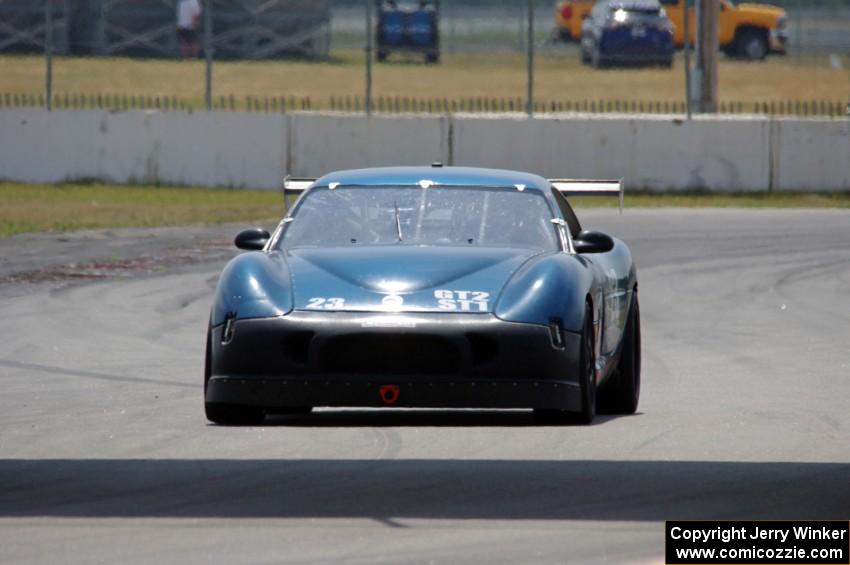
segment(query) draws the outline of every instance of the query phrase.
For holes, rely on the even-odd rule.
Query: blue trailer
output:
[[[435,63],[439,61],[440,54],[439,27],[439,14],[440,4],[439,0],[421,0],[413,4],[403,4],[390,0],[377,0],[378,8],[378,22],[376,30],[377,58],[379,62],[385,61],[392,52],[411,52],[424,54],[426,63]]]

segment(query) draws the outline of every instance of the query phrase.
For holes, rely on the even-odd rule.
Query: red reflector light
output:
[[[390,405],[395,404],[399,397],[400,393],[400,387],[397,385],[382,385],[379,389],[379,393],[382,400],[386,405]]]
[[[573,13],[573,9],[571,4],[570,3],[566,3],[562,8],[561,13],[563,19],[568,20],[572,18]]]

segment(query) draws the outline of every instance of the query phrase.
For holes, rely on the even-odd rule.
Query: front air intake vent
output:
[[[498,354],[499,350],[499,346],[497,341],[490,337],[485,335],[474,333],[468,333],[466,337],[469,343],[473,366],[478,367],[488,364],[494,360]]]
[[[314,332],[310,331],[300,331],[292,333],[285,338],[282,343],[282,349],[285,356],[292,362],[302,365],[307,365],[309,358],[309,350],[311,342],[314,336]]]
[[[331,338],[321,346],[319,363],[321,370],[328,373],[337,374],[388,375],[450,375],[458,372],[461,361],[461,356],[456,346],[448,340],[435,336],[411,336],[361,335],[357,334]]]

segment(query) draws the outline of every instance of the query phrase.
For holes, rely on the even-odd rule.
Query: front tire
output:
[[[249,406],[241,406],[226,404],[205,402],[205,415],[208,420],[219,425],[242,425],[259,424],[263,422],[265,414],[263,409]],[[211,374],[211,342],[212,338],[211,331],[208,327],[206,341],[204,379],[204,393],[205,397]]]
[[[580,364],[582,372],[580,379],[582,402],[582,409],[577,415],[577,422],[586,425],[592,423],[596,413],[596,378],[595,345],[593,322],[593,314],[590,304],[586,304],[584,326],[582,334]]]
[[[543,409],[535,410],[535,416],[545,422],[561,422],[588,425],[592,423],[596,414],[596,379],[595,342],[593,324],[593,313],[589,302],[585,309],[585,317],[581,340],[581,349],[579,363],[580,374],[579,380],[581,395],[581,408],[579,412],[571,412],[559,410]]]
[[[767,56],[769,49],[767,37],[764,31],[753,29],[748,29],[740,32],[736,40],[736,52],[739,57],[749,60],[762,60]]]
[[[604,412],[614,414],[632,414],[637,411],[640,394],[641,370],[641,343],[640,312],[637,292],[635,291],[625,330],[623,348],[616,372],[600,391],[600,407]]]

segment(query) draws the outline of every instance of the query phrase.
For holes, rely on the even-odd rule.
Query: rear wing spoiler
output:
[[[310,187],[318,179],[314,178],[297,177],[285,176],[283,183],[283,189],[285,193],[289,193],[300,194]]]
[[[617,196],[619,199],[619,210],[622,215],[624,203],[625,184],[622,178],[618,180],[599,180],[565,179],[550,179],[549,181],[555,189],[565,196]]]
[[[548,179],[552,186],[564,196],[618,196],[620,213],[623,211],[625,186],[624,179],[615,180]],[[299,195],[315,184],[316,178],[286,176],[283,183],[284,201],[289,194]]]
[[[293,177],[287,175],[283,181],[284,205],[285,209],[288,208],[287,199],[290,194],[299,196],[316,182],[317,178]]]

